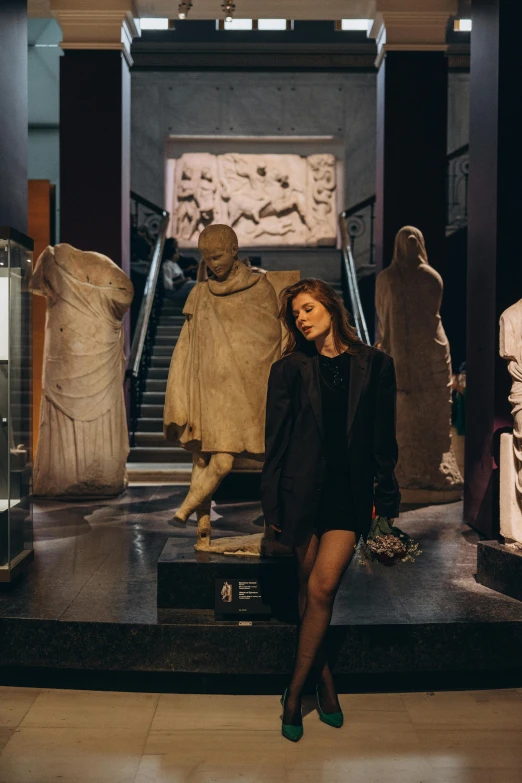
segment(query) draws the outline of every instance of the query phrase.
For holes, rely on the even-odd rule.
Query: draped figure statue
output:
[[[57,496],[105,496],[118,494],[125,488],[125,468],[129,447],[123,388],[125,365],[122,319],[133,299],[133,286],[126,274],[106,256],[93,252],[84,252],[64,243],[46,249],[37,260],[33,276],[33,290],[47,299],[43,373],[43,382],[39,438],[34,470],[34,491],[36,495]]]
[[[193,469],[189,494],[175,514],[174,521],[184,525],[191,513],[196,512],[198,520],[198,540],[196,548],[202,549],[210,547],[210,505],[212,495],[239,457],[255,460],[261,469],[263,459],[266,394],[270,366],[280,357],[281,339],[277,300],[274,289],[265,276],[252,271],[239,260],[237,237],[229,226],[216,224],[206,227],[199,237],[199,247],[204,262],[214,275],[210,279],[200,281],[192,290],[183,310],[186,319],[172,357],[166,393],[164,415],[164,432],[167,439],[176,442],[193,453]]]
[[[443,284],[440,274],[429,265],[423,235],[417,228],[405,226],[397,233],[392,263],[378,275],[376,283],[376,306],[380,347],[394,358],[397,381],[397,437],[399,448],[399,458],[395,474],[402,490],[410,490],[411,500],[422,499],[422,493],[430,492],[429,500],[442,502],[459,498],[463,483],[451,444],[451,385],[452,381],[450,347],[440,318]]]

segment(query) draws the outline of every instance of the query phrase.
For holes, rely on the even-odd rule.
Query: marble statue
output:
[[[500,318],[500,356],[508,361],[508,370],[512,379],[511,393],[508,398],[512,406],[513,424],[513,434],[503,433],[501,437],[500,470],[500,532],[507,541],[515,541],[522,544],[522,299],[503,312]]]
[[[195,247],[199,233],[206,225],[225,223],[236,231],[240,244],[247,246],[272,245],[334,245],[336,240],[336,196],[335,157],[327,153],[304,157],[293,154],[258,154],[228,153],[221,155],[206,153],[186,153],[177,160],[168,162],[167,177],[175,179],[168,187],[172,218],[170,230],[180,241],[184,247]]]
[[[451,443],[451,386],[452,382],[450,348],[440,317],[443,285],[440,274],[429,265],[422,233],[414,227],[406,226],[397,233],[392,263],[378,275],[376,283],[376,307],[380,347],[394,358],[397,383],[397,437],[399,448],[399,457],[396,473],[404,502],[446,502],[460,498],[463,484]]]
[[[39,438],[34,469],[34,491],[36,495],[85,497],[118,495],[126,486],[125,468],[129,447],[123,388],[125,366],[122,319],[132,302],[133,286],[126,274],[107,257],[95,252],[84,252],[66,244],[59,244],[54,247],[47,247],[37,260],[33,275],[33,290],[47,299],[43,368],[43,381]]]
[[[234,231],[226,225],[213,225],[204,229],[198,240],[203,261],[212,273],[212,277],[201,281],[192,290],[183,309],[186,319],[172,357],[165,399],[164,420],[164,435],[193,453],[193,469],[189,493],[173,519],[183,524],[195,510],[198,521],[197,549],[210,549],[210,507],[212,495],[238,459],[248,459],[260,468],[263,461],[266,390],[270,366],[280,357],[281,335],[276,294],[266,276],[253,272],[238,259],[238,242]]]

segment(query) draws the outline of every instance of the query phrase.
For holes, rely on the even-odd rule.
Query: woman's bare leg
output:
[[[333,604],[342,576],[354,553],[356,544],[356,534],[350,531],[332,530],[324,533],[320,538],[317,552],[307,581],[306,603],[299,633],[298,646],[294,669],[285,704],[283,723],[293,725],[299,725],[301,721],[301,696],[306,680],[316,661],[331,619]],[[322,704],[324,711],[331,711],[328,705]],[[322,665],[323,672],[326,661]]]

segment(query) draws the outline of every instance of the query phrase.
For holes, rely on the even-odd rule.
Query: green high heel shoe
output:
[[[331,713],[327,713],[322,710],[319,697],[319,684],[316,687],[316,696],[320,720],[328,725],[336,728],[340,728],[343,724],[344,720],[344,716],[342,711]]]
[[[287,739],[293,742],[299,741],[303,737],[304,730],[302,725],[298,726],[287,724],[282,723],[282,735]],[[287,694],[289,688],[286,688],[280,700],[280,702],[284,713],[284,707]]]

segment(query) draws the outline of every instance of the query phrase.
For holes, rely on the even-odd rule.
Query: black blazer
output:
[[[318,355],[308,356],[299,350],[275,362],[271,369],[267,393],[265,459],[261,482],[261,498],[266,523],[281,529],[280,542],[292,547],[303,543],[314,527],[325,474],[326,463],[318,362]],[[398,455],[395,431],[395,408],[396,386],[393,359],[380,350],[361,344],[357,353],[351,357],[346,443],[347,479],[355,505],[357,527],[366,539],[371,524],[373,503],[379,516],[394,517],[399,515],[400,494],[394,471]]]

